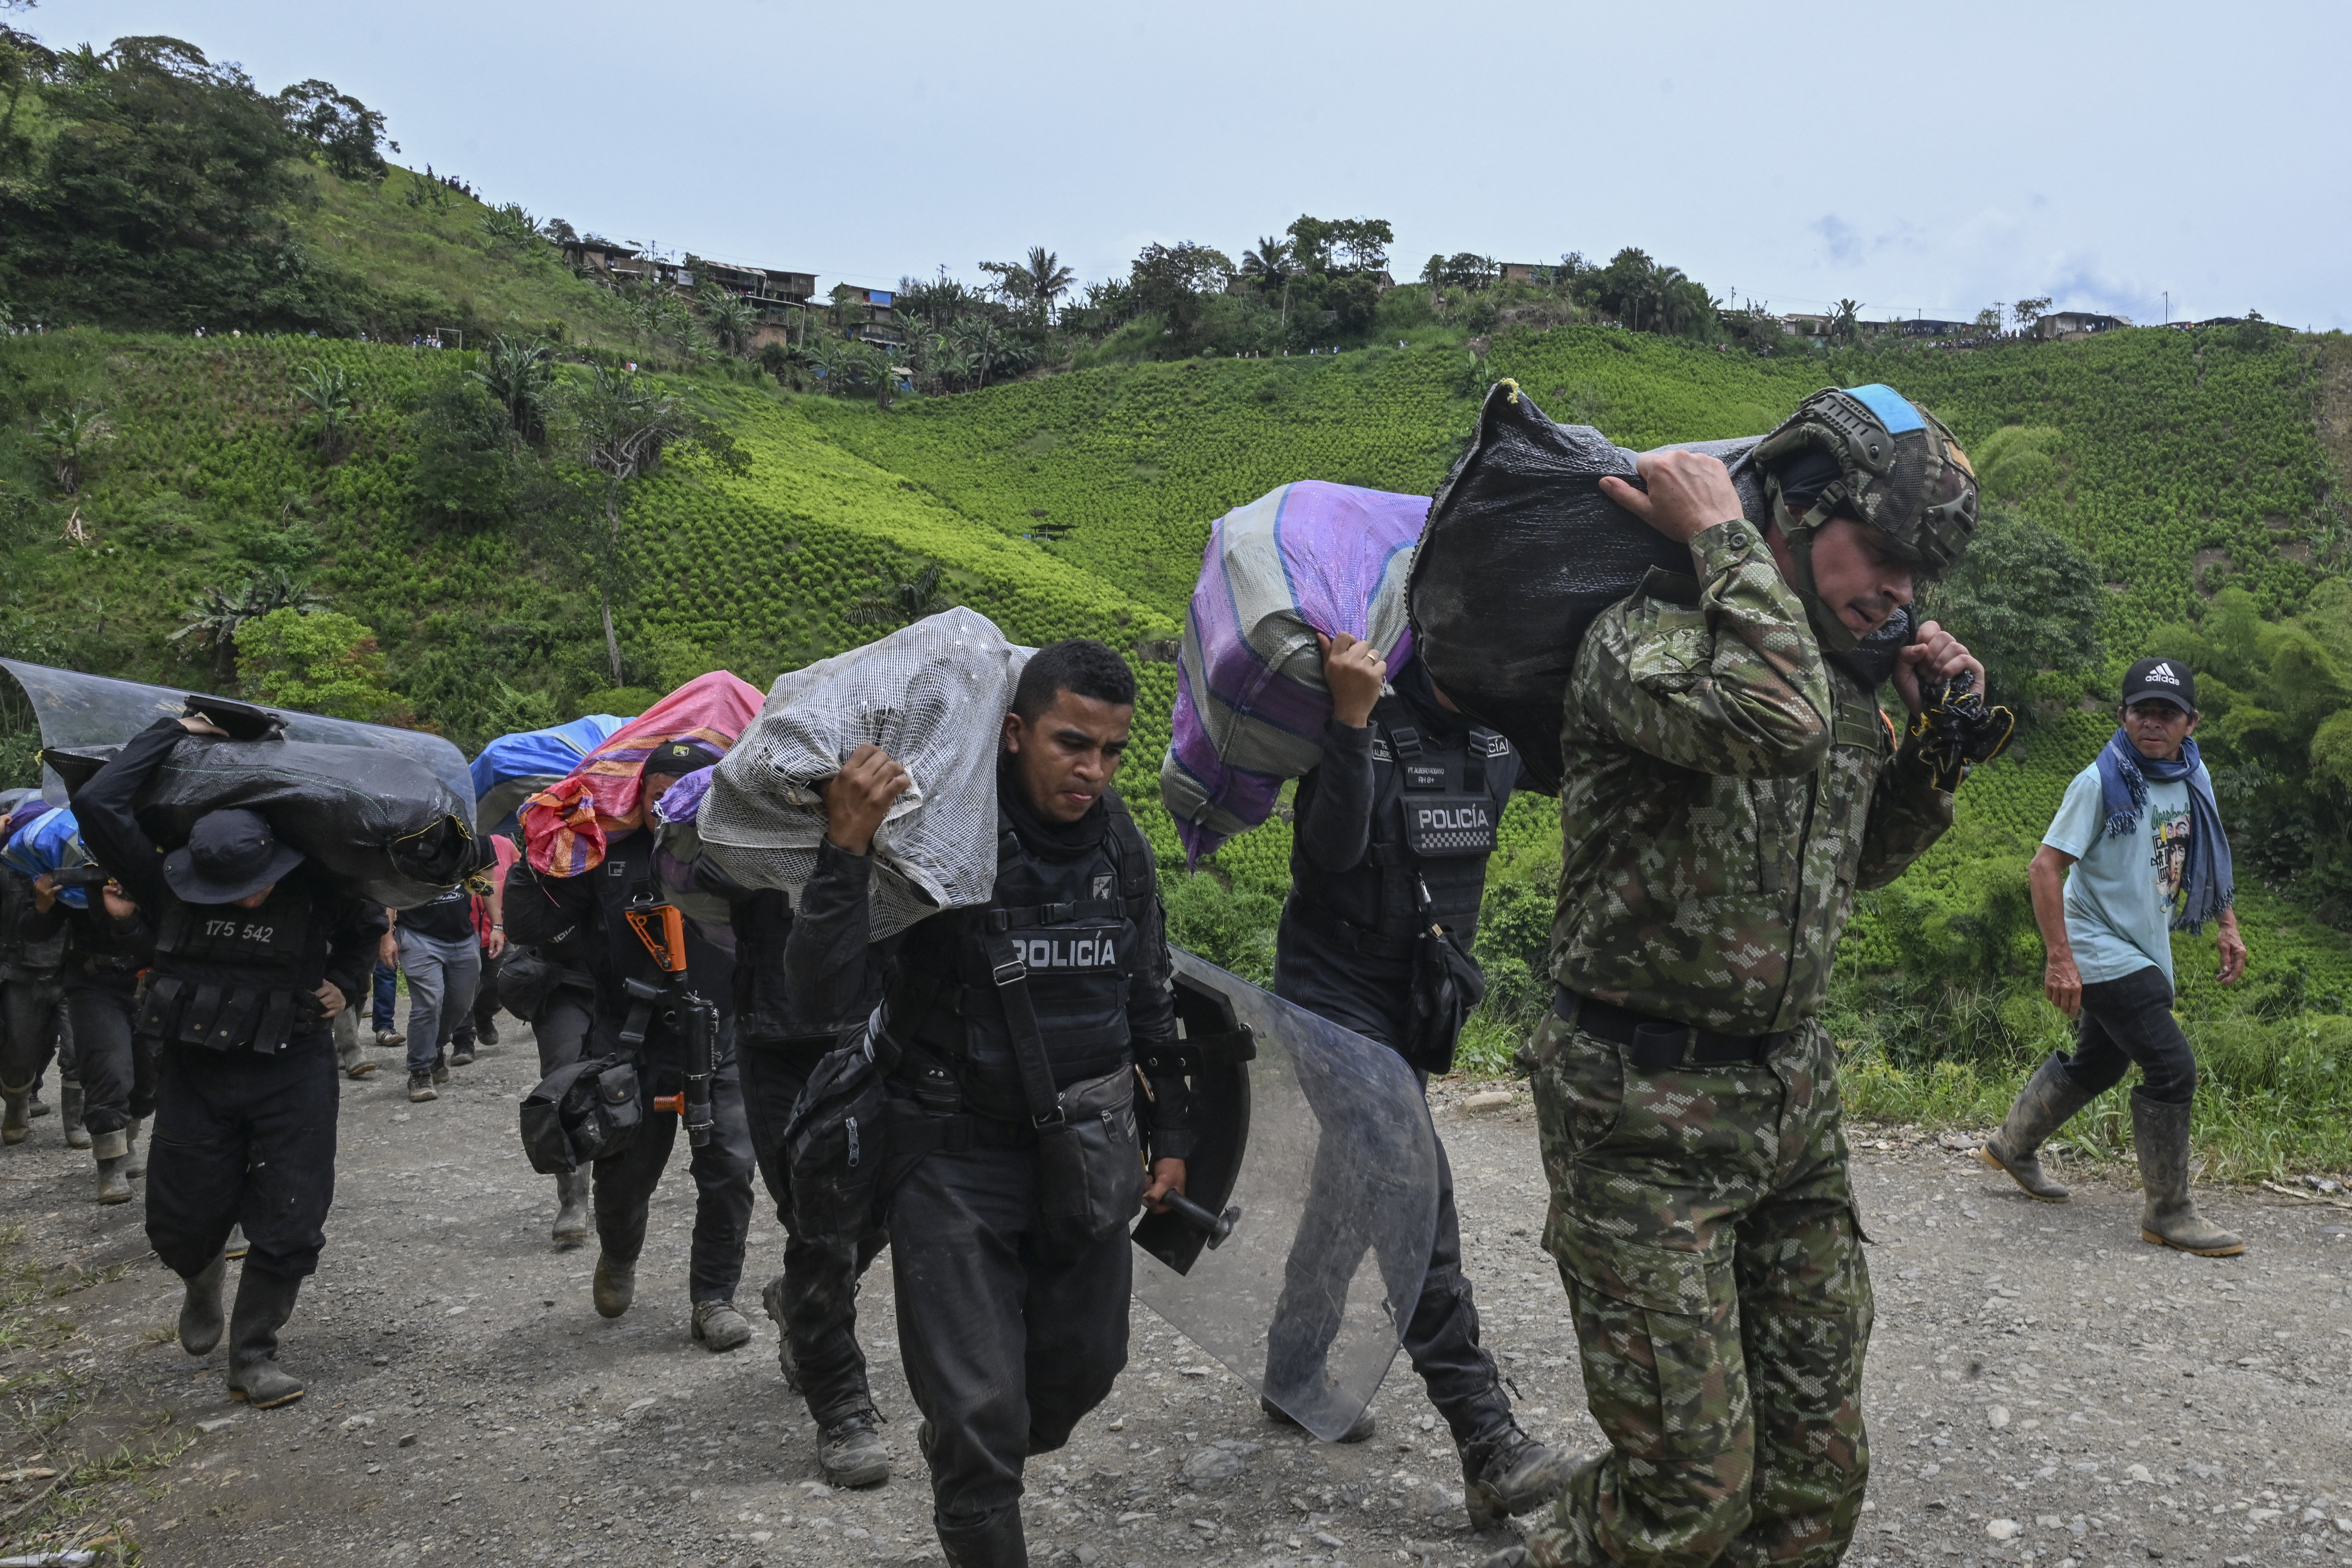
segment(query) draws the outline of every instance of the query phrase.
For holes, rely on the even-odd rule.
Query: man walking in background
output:
[[[2038,1152],[2044,1141],[2082,1108],[2139,1065],[2144,1080],[2130,1095],[2135,1144],[2146,1194],[2142,1239],[2208,1257],[2242,1253],[2242,1238],[2200,1216],[2189,1194],[2190,1115],[2197,1074],[2191,1047],[2171,1011],[2175,993],[2170,933],[2217,922],[2221,984],[2234,984],[2243,973],[2248,955],[2234,916],[2231,856],[2207,771],[2191,737],[2199,722],[2192,672],[2184,661],[2151,657],[2132,665],[2123,684],[2118,729],[2091,765],[2074,779],[2030,868],[2031,897],[2046,951],[2045,992],[2052,1003],[2077,1021],[2077,1047],[2071,1059],[2053,1053],[2038,1069],[1979,1156],[2041,1202],[2067,1202],[2068,1190],[2042,1171]]]

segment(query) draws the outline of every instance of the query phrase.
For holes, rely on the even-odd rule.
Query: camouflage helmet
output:
[[[1841,618],[1819,604],[1812,579],[1811,548],[1815,532],[1836,515],[1851,515],[1885,533],[1897,551],[1927,576],[1942,574],[1964,554],[1977,524],[1979,495],[1972,467],[1948,426],[1883,384],[1848,389],[1826,388],[1813,395],[1753,449],[1750,460],[1765,473],[1769,499],[1800,570],[1797,587],[1824,638],[1843,651],[1854,638]],[[1817,451],[1834,461],[1835,473],[1798,514],[1782,493],[1780,475],[1791,462]]]

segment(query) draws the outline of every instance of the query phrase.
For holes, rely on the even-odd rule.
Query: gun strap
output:
[[[1027,986],[1028,971],[1018,944],[1008,935],[993,932],[988,944],[994,963],[992,975],[1002,1003],[1033,1124],[1041,1128],[1062,1120],[1060,1101],[1033,1000]]]

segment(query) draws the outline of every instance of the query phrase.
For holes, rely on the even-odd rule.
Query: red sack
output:
[[[602,862],[609,836],[635,829],[645,821],[639,769],[656,747],[678,740],[695,741],[724,752],[760,710],[763,699],[759,689],[727,671],[714,671],[688,682],[617,731],[562,781],[526,800],[520,813],[526,857],[540,874],[567,878],[584,874]]]

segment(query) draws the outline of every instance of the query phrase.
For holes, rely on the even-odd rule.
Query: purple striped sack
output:
[[[1317,766],[1332,709],[1315,635],[1346,632],[1378,647],[1393,671],[1412,652],[1404,589],[1429,499],[1317,481],[1289,484],[1225,515],[1213,525],[1182,639],[1171,742],[1161,770],[1161,793],[1192,863],[1270,816],[1283,783]]]

